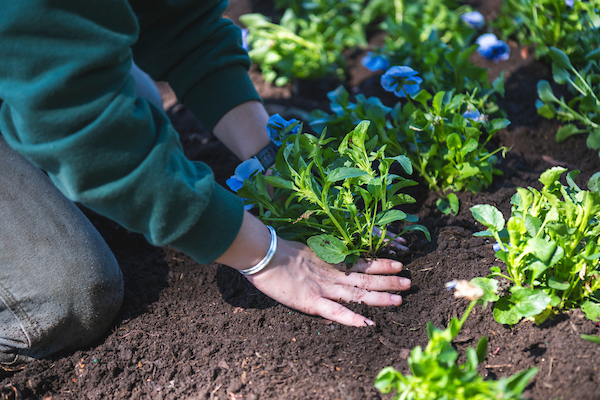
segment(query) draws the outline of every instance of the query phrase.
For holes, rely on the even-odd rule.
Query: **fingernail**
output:
[[[396,294],[392,295],[391,296],[391,300],[395,303],[399,305],[402,301],[402,297],[399,295],[394,295]]]
[[[364,319],[366,320],[364,321],[367,326],[374,326],[375,324],[372,320],[368,319]]]
[[[401,277],[400,278],[400,282],[403,286],[407,286],[410,287],[411,285],[411,280],[407,278]]]
[[[391,264],[392,268],[399,270],[401,270],[403,268],[403,264],[402,263],[397,261],[393,261]]]

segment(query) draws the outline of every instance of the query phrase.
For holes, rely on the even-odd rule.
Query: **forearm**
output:
[[[261,102],[255,101],[250,101],[242,104],[234,108],[225,114],[218,122],[213,130],[213,134],[222,142],[237,156],[243,161],[247,160],[256,154],[268,144],[270,140],[266,127],[268,122],[269,117]]]

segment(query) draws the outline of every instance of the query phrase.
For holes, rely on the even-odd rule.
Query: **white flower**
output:
[[[456,290],[454,296],[458,298],[465,298],[471,301],[479,299],[485,295],[484,290],[480,287],[472,285],[468,281],[464,280],[453,280],[445,284],[446,288],[450,289],[454,288]]]

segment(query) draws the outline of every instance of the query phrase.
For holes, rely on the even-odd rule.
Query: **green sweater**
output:
[[[8,144],[43,170],[66,196],[115,221],[131,231],[143,233],[153,245],[169,244],[188,254],[200,263],[210,263],[222,254],[234,240],[242,221],[243,206],[239,198],[216,183],[208,165],[185,159],[177,134],[164,113],[135,95],[135,85],[129,73],[132,56],[140,67],[155,79],[169,82],[179,99],[191,109],[207,129],[211,130],[221,117],[233,107],[250,100],[260,100],[248,76],[249,59],[242,47],[239,28],[221,16],[227,5],[226,1],[214,0],[17,0],[0,2],[0,97],[3,101],[0,111],[0,131]]]

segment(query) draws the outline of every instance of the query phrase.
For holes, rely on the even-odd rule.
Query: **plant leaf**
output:
[[[570,77],[568,72],[566,69],[559,67],[556,63],[552,63],[552,72],[554,81],[559,84],[565,84],[568,80]]]
[[[540,175],[539,181],[546,186],[550,186],[551,185],[555,182],[559,180],[560,177],[567,169],[563,167],[557,166],[549,169],[544,172]]]
[[[488,228],[494,231],[500,231],[504,228],[505,222],[504,218],[502,214],[496,207],[486,204],[479,204],[481,205],[476,205],[470,208],[474,218],[479,222]]]
[[[486,337],[482,336],[479,341],[477,345],[475,350],[477,355],[478,361],[480,363],[484,361],[487,355],[487,351],[488,341]]]
[[[581,306],[581,308],[587,318],[593,321],[600,321],[600,304],[587,300]]]
[[[507,379],[507,386],[511,391],[511,393],[520,396],[525,388],[528,384],[531,379],[536,375],[539,369],[536,367],[526,370],[522,371],[514,375]]]
[[[564,141],[573,135],[586,132],[586,130],[579,129],[573,124],[568,124],[563,126],[557,131],[556,136],[556,141],[559,143]]]
[[[547,103],[552,102],[558,101],[558,99],[556,98],[548,81],[544,80],[540,80],[538,83],[537,88],[538,95],[541,100]]]
[[[308,246],[314,251],[317,256],[327,263],[337,264],[344,261],[349,252],[345,243],[341,240],[331,235],[322,234],[324,235],[313,236],[307,239]]]
[[[600,345],[600,336],[593,335],[589,335],[581,334],[580,337],[585,340],[589,341],[598,345]]]
[[[550,47],[550,50],[549,55],[554,62],[555,63],[561,68],[568,69],[572,69],[573,67],[569,58],[565,52],[555,47]]]
[[[403,220],[406,218],[406,214],[402,211],[398,210],[388,210],[383,212],[378,213],[375,220],[375,224],[382,227],[396,221]]]
[[[593,192],[598,193],[600,192],[600,172],[595,172],[589,180],[588,183],[588,189]]]
[[[512,292],[511,300],[514,304],[515,311],[524,317],[529,317],[537,315],[544,311],[547,308],[551,301],[551,297],[540,289],[534,289],[519,287],[515,287],[511,288]]]
[[[586,141],[588,148],[596,150],[600,149],[600,129],[596,129],[592,130],[589,134]]]
[[[414,225],[409,225],[405,227],[399,235],[400,236],[409,231],[420,231],[424,233],[428,241],[431,241],[431,235],[427,228],[425,226],[418,224],[412,224]]]
[[[413,171],[413,167],[411,162],[409,158],[404,155],[400,155],[392,158],[399,163],[407,174],[412,175]]]
[[[506,297],[502,297],[495,303],[493,313],[494,318],[497,322],[501,324],[514,325],[520,321],[522,317],[515,309],[514,304]]]
[[[295,190],[297,189],[294,184],[294,183],[283,178],[279,176],[267,176],[263,178],[266,182],[266,183],[274,187],[277,187],[291,190]]]
[[[499,300],[499,296],[496,293],[498,289],[498,281],[492,278],[476,277],[471,280],[470,283],[475,286],[482,288],[484,291],[484,296],[480,300],[491,302],[495,302]]]
[[[368,173],[358,168],[354,167],[338,167],[332,171],[331,170],[327,176],[327,182],[334,182],[347,179],[352,178],[360,177],[368,175]]]

